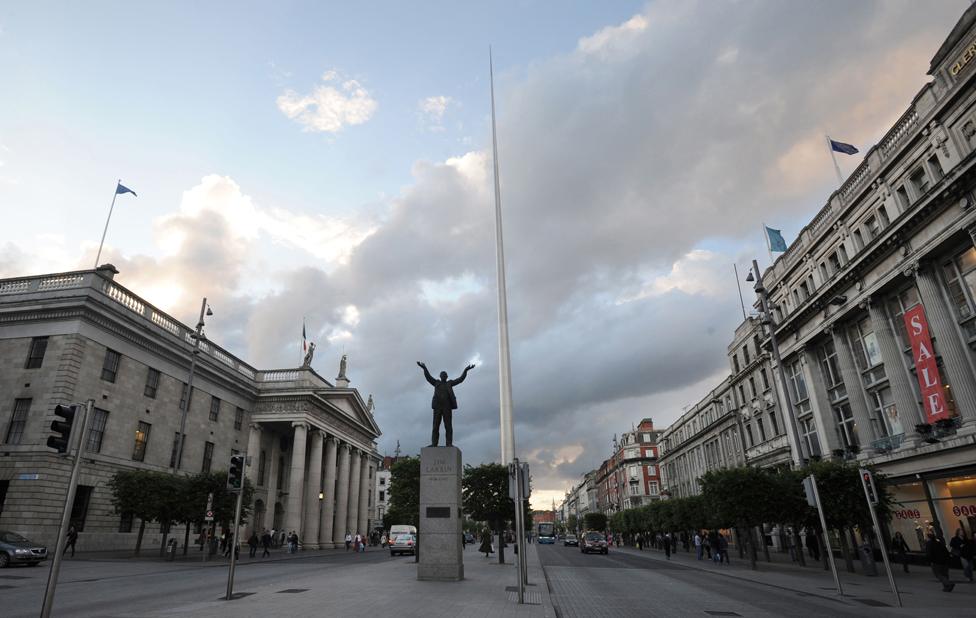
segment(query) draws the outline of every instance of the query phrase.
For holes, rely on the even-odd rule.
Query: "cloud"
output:
[[[337,70],[329,70],[322,75],[323,83],[316,86],[309,94],[301,95],[292,90],[287,90],[277,98],[277,106],[287,117],[303,125],[303,131],[336,133],[348,125],[358,125],[367,122],[376,110],[378,103],[360,83],[353,79],[343,80]]]
[[[421,118],[428,130],[435,131],[444,131],[443,121],[444,116],[449,107],[455,104],[454,100],[450,97],[442,95],[428,97],[418,102],[418,109],[421,115]]]

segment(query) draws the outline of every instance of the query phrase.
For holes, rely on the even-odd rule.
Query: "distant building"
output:
[[[245,474],[256,486],[249,529],[296,530],[306,548],[329,547],[342,542],[346,531],[367,530],[375,509],[374,476],[379,463],[375,442],[381,433],[360,393],[343,377],[332,384],[308,367],[259,371],[204,337],[200,344],[192,392],[186,388],[194,331],[114,281],[117,271],[109,264],[98,269],[0,280],[0,529],[15,530],[49,546],[55,542],[71,463],[45,446],[55,406],[94,399],[94,415],[82,440],[84,449],[77,495],[71,508],[71,522],[80,533],[79,548],[115,549],[133,546],[140,522],[129,513],[115,514],[108,482],[117,471],[139,469],[185,474],[226,469],[231,455],[247,452],[252,461]],[[184,448],[178,459],[181,412],[187,406]],[[144,544],[159,542],[159,525],[149,525]],[[172,532],[182,542],[184,529]]]

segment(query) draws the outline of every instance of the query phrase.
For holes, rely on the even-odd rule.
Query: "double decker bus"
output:
[[[555,544],[555,533],[554,524],[550,522],[543,522],[538,524],[537,525],[537,533],[538,543],[543,544]]]

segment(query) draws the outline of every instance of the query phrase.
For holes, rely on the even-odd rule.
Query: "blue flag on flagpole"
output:
[[[118,183],[116,191],[116,195],[128,193],[134,194],[132,195],[137,196],[136,192],[126,187],[120,183]]]
[[[860,151],[854,146],[850,144],[833,140],[834,139],[830,139],[830,145],[832,150],[840,153],[850,155],[854,155]]]
[[[774,229],[764,225],[767,234],[768,244],[770,251],[783,252],[787,252],[787,244],[782,234],[781,230]]]

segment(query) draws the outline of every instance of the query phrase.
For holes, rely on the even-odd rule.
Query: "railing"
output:
[[[261,371],[257,373],[257,381],[262,382],[271,382],[294,381],[300,379],[302,372],[299,370],[272,370],[268,371]]]
[[[855,170],[843,185],[840,190],[843,199],[847,202],[855,195],[857,190],[867,181],[871,173],[870,167],[866,158]]]
[[[918,113],[913,104],[902,116],[881,140],[880,145],[881,154],[883,159],[887,159],[899,144],[914,128],[917,124],[919,119]]]
[[[67,289],[81,286],[84,280],[84,275],[80,274],[69,274],[50,277],[40,280],[38,287],[38,291],[47,291],[59,289]]]
[[[154,309],[151,309],[151,316],[150,318],[153,323],[174,335],[179,336],[180,332],[180,325],[166,315]]]
[[[897,435],[889,436],[876,440],[871,443],[871,448],[880,453],[886,453],[896,449],[900,446],[904,437],[902,433]]]
[[[56,275],[40,278],[19,279],[0,281],[0,295],[28,293],[36,291],[48,291],[80,287],[84,284],[85,275],[81,273],[70,273],[61,275]]]
[[[832,211],[831,204],[828,202],[819,212],[812,221],[811,226],[815,233],[819,233],[822,229],[829,221]]]
[[[31,285],[31,280],[10,280],[6,281],[0,282],[0,295],[7,294],[15,294],[29,292]]]
[[[131,310],[141,314],[145,312],[145,304],[141,300],[121,288],[110,281],[106,280],[103,283],[103,292],[112,299]]]

